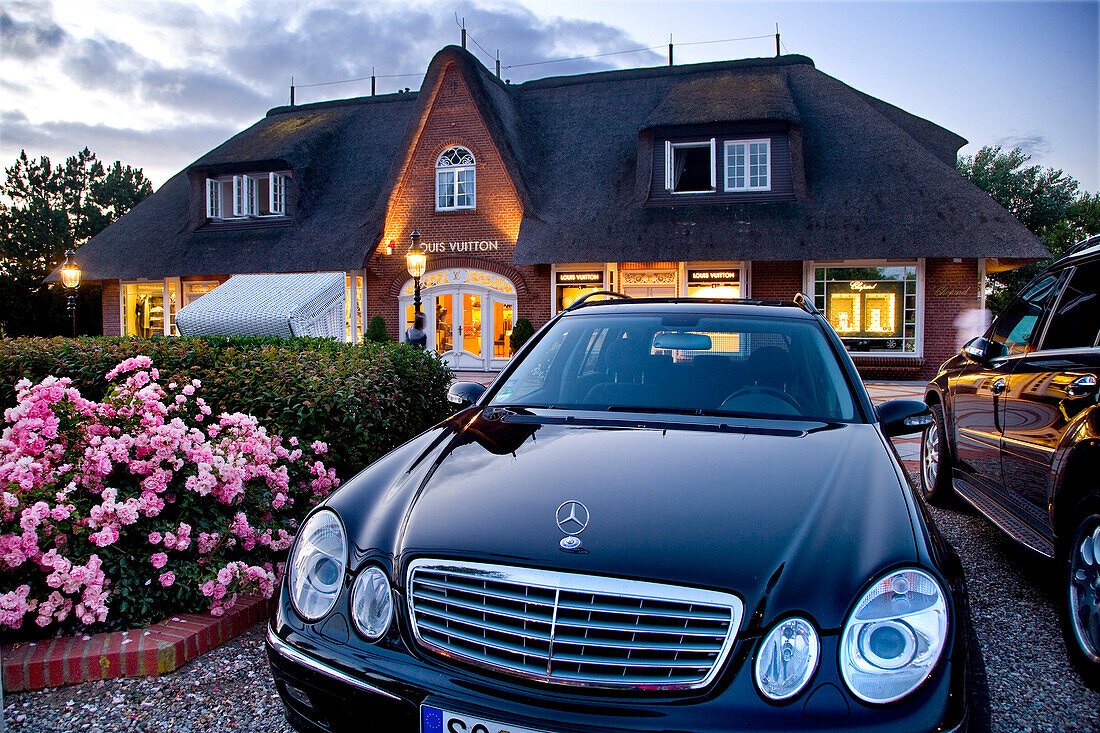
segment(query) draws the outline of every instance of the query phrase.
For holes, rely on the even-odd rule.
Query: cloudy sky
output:
[[[10,165],[20,150],[60,159],[87,145],[103,159],[140,166],[157,186],[212,147],[259,119],[270,107],[287,103],[291,77],[295,78],[298,103],[369,94],[369,82],[313,86],[308,85],[377,74],[379,93],[418,87],[431,56],[445,44],[459,42],[457,19],[463,19],[473,41],[469,46],[491,69],[499,50],[504,77],[520,82],[545,76],[666,63],[670,33],[678,63],[774,55],[774,30],[778,22],[784,52],[807,54],[819,68],[853,86],[953,130],[972,142],[961,152],[971,154],[984,144],[1023,147],[1037,163],[1063,169],[1090,191],[1100,190],[1100,141],[1098,137],[1100,4],[1095,0],[1076,2],[751,2],[567,0],[543,1],[340,2],[336,0],[4,0],[0,5],[0,164]],[[543,63],[576,56],[596,56],[585,60]]]

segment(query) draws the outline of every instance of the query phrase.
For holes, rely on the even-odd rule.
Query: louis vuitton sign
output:
[[[420,242],[420,250],[426,253],[453,253],[486,252],[498,251],[500,244],[498,240],[469,240],[465,241],[439,242]]]

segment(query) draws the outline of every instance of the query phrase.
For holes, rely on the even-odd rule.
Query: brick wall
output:
[[[101,305],[103,336],[121,336],[120,289],[120,280],[111,280],[102,282],[102,296]]]
[[[924,362],[920,378],[926,380],[934,376],[938,366],[949,357],[957,353],[963,342],[980,333],[977,328],[962,332],[957,329],[956,320],[963,311],[979,308],[979,269],[977,259],[962,259],[961,263],[949,259],[927,259],[925,269]]]
[[[481,268],[508,276],[517,288],[517,317],[528,317],[537,328],[549,318],[550,298],[549,267],[513,266],[514,250],[522,214],[521,202],[458,67],[452,64],[445,69],[436,88],[420,92],[432,94],[430,108],[407,165],[399,181],[387,214],[386,225],[379,251],[370,261],[366,285],[367,317],[384,316],[391,337],[397,338],[403,329],[393,285],[406,282],[405,257],[413,230],[419,231],[423,242],[499,241],[499,250],[473,253],[463,252],[428,253],[428,272],[445,265]],[[435,163],[440,153],[455,144],[469,149],[476,159],[476,210],[435,211]],[[393,255],[384,254],[386,243],[393,241]]]
[[[755,261],[752,263],[751,290],[750,297],[754,299],[769,300],[790,300],[803,289],[803,261]]]

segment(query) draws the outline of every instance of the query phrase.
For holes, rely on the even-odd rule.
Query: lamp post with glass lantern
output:
[[[76,297],[82,273],[75,261],[75,252],[72,248],[65,252],[65,259],[60,269],[60,278],[68,296],[67,308],[71,318],[73,338],[77,336],[76,315]]]
[[[411,234],[412,244],[406,255],[407,270],[414,281],[414,315],[421,312],[421,301],[420,278],[424,275],[426,267],[426,255],[420,248],[420,234],[415,229]]]

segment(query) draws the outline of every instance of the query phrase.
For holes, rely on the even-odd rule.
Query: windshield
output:
[[[856,404],[838,363],[816,321],[749,316],[669,314],[570,315],[557,321],[500,387],[489,404],[598,410],[628,410],[842,421],[856,420]]]

